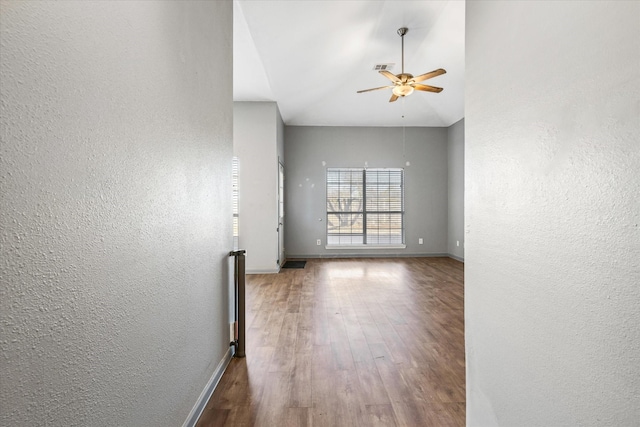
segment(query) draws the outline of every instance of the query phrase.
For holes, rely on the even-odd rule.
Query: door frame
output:
[[[281,267],[285,261],[284,234],[284,182],[285,178],[284,173],[284,167],[279,158],[278,163],[278,224],[277,228],[278,236],[278,251],[277,262]]]

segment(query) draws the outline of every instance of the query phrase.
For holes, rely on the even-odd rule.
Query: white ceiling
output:
[[[234,0],[234,101],[276,101],[286,125],[363,126],[448,126],[464,117],[464,0],[440,1],[360,0],[354,1],[320,0]],[[445,88],[441,93],[417,92],[390,104],[391,89],[356,94],[360,90],[388,85],[390,81],[373,69],[375,64],[394,63],[393,74],[401,73],[401,39],[396,31],[403,26],[409,29],[405,37],[405,71],[415,76],[443,67],[448,73],[422,83]]]

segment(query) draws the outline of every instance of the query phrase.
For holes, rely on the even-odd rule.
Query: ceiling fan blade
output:
[[[394,86],[384,86],[380,87],[363,90],[357,91],[357,93],[362,93],[372,91],[389,88],[391,88]]]
[[[388,71],[384,70],[382,70],[378,72],[383,75],[389,79],[394,82],[401,82],[401,80],[392,73]]]
[[[389,101],[389,102],[393,102],[397,100],[398,99],[398,95],[394,94],[393,93]]]
[[[447,72],[443,69],[438,69],[431,72],[423,74],[413,78],[413,82],[420,82],[428,79],[433,78],[446,73]]]
[[[444,89],[443,88],[426,85],[418,84],[414,84],[412,85],[415,90],[425,91],[438,93],[442,91]]]

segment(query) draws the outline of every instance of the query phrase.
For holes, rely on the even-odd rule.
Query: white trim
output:
[[[364,249],[369,250],[374,250],[379,249],[377,250],[396,249],[406,249],[406,245],[402,244],[400,245],[326,245],[324,249],[331,250],[351,250],[349,249],[358,250]]]
[[[247,270],[246,269],[245,274],[272,274],[281,272],[279,266],[278,268],[272,269],[263,269]]]
[[[453,254],[448,254],[449,257],[456,260],[464,263],[464,258],[462,257],[457,256]]]
[[[411,254],[403,253],[382,253],[370,252],[368,253],[339,253],[319,254],[297,255],[291,255],[287,257],[290,259],[322,259],[351,258],[418,258],[441,257],[449,257],[449,253],[409,253]]]
[[[183,425],[183,427],[193,427],[195,426],[205,407],[222,377],[233,356],[234,347],[230,347],[214,371],[212,376],[205,387],[188,416]]]

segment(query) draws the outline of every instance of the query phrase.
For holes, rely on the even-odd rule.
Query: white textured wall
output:
[[[359,256],[403,255],[408,256],[445,255],[447,250],[447,128],[405,128],[403,142],[403,129],[390,127],[341,127],[285,126],[285,175],[285,246],[288,258],[303,257]],[[368,167],[377,168],[389,167],[405,169],[405,233],[406,249],[326,249],[326,169],[330,167],[365,167],[365,161]],[[417,244],[419,237],[424,239],[424,245]],[[322,245],[316,245],[316,239],[321,239]]]
[[[464,260],[464,147],[464,118],[451,126],[447,130],[448,170],[448,254],[460,260]]]
[[[497,2],[473,1],[467,3],[466,28],[466,212],[465,289],[467,365],[467,424],[471,426],[637,426],[640,419],[640,22],[640,2],[533,2]]]
[[[0,425],[119,426],[181,426],[228,347],[227,252],[232,248],[230,164],[232,153],[232,7],[231,2],[104,1],[34,2],[2,2],[0,8],[0,153],[1,229],[0,344]]]
[[[278,258],[278,172],[279,135],[278,128],[279,113],[275,102],[234,102],[234,153],[239,159],[239,248],[247,250],[246,269],[247,273],[274,273],[279,271]]]

